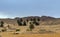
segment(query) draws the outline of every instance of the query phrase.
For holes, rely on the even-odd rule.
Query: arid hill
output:
[[[22,17],[22,18],[17,17],[13,19],[0,19],[0,23],[2,21],[7,24],[16,25],[14,26],[18,25],[18,22],[17,21],[21,22],[25,22],[26,24],[30,21],[39,22],[40,25],[51,25],[60,24],[60,18],[56,18],[48,16],[40,16],[42,17],[36,16],[30,16],[26,17]]]
[[[40,16],[42,17],[36,16],[29,16],[29,17],[17,18],[15,18],[15,19],[27,22],[32,21],[38,21],[40,25],[45,24],[43,25],[48,25],[46,24],[51,25],[60,24],[60,18],[56,18],[48,16]]]
[[[14,31],[19,31],[19,33],[26,33],[24,34],[31,33],[29,34],[36,33],[57,33],[55,32],[59,33],[60,31],[60,18],[56,18],[48,16],[40,16],[42,17],[36,16],[30,16],[26,17],[21,17],[23,18],[17,17],[13,19],[8,18],[10,19],[0,19],[0,31],[2,31],[2,29],[6,29],[6,31],[11,31],[16,32]]]

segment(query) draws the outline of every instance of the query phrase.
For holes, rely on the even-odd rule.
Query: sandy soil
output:
[[[0,33],[1,37],[60,37],[60,34],[57,33],[53,34],[55,33],[51,34],[15,34],[8,32],[2,32],[4,33]]]

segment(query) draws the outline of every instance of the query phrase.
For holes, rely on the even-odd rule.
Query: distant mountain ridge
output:
[[[30,19],[37,18],[35,19],[39,18],[42,22],[42,20],[50,20],[59,19],[57,18],[56,18],[48,16],[40,16],[42,17],[36,16],[29,16],[27,17],[22,17],[22,19]],[[17,19],[19,19],[19,17],[14,18]]]

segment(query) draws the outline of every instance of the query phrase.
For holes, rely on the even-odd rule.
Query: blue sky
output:
[[[60,17],[60,0],[0,0],[0,18],[4,18],[13,17],[19,17],[32,16],[42,16],[43,15],[55,17]]]

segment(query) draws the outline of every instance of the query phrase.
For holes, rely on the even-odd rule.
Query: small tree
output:
[[[26,22],[24,20],[23,25],[24,26],[26,26]]]
[[[4,22],[2,20],[1,23],[0,27],[3,27]]]
[[[32,24],[31,23],[29,27],[30,29],[31,32],[33,28],[34,30],[34,25]]]
[[[17,21],[18,25],[21,26],[22,26],[22,22],[18,20]]]
[[[36,19],[39,21],[40,21],[40,18]]]

